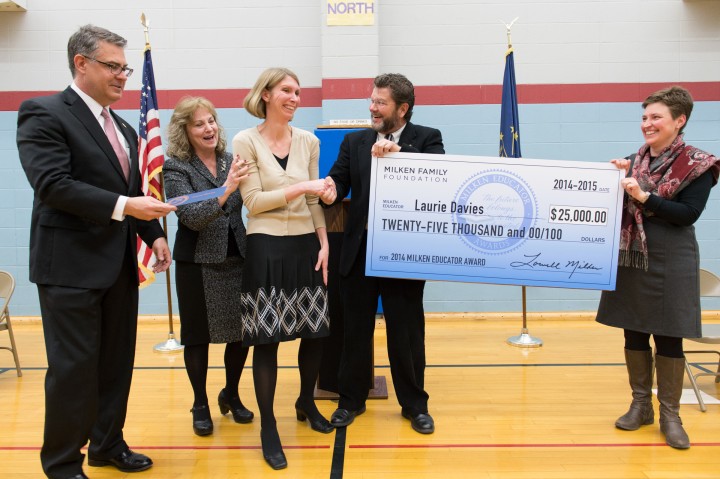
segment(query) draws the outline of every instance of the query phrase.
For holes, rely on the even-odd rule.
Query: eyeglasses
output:
[[[81,55],[87,59],[93,61],[106,66],[113,75],[118,75],[124,72],[128,78],[131,76],[134,70],[126,66],[122,66],[114,63],[110,63],[99,60],[95,58],[86,56],[87,55]]]
[[[379,100],[371,98],[367,99],[370,104],[380,108],[387,106],[389,103],[383,100]]]

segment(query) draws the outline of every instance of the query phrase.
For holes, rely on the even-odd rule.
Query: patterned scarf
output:
[[[638,152],[633,164],[631,176],[636,179],[641,189],[666,199],[671,199],[684,188],[708,170],[713,172],[713,186],[717,183],[720,166],[716,157],[684,143],[682,134],[678,136],[671,145],[663,150],[658,157],[651,159],[649,145],[643,145]],[[621,224],[619,265],[648,270],[648,253],[645,229],[643,223],[643,216],[653,216],[652,212],[645,210],[643,204],[626,195]]]

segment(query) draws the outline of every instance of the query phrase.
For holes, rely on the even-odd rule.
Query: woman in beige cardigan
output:
[[[244,101],[244,106],[249,113],[264,120],[259,126],[239,132],[233,139],[233,151],[249,162],[249,176],[241,182],[241,194],[248,210],[247,249],[241,296],[242,304],[243,344],[253,346],[253,376],[261,420],[261,439],[264,458],[273,469],[281,469],[287,466],[275,421],[273,406],[277,377],[277,350],[280,342],[301,338],[298,359],[301,381],[300,393],[295,406],[298,421],[308,420],[311,429],[328,434],[333,428],[317,409],[313,395],[322,353],[320,338],[329,335],[329,322],[327,310],[327,265],[329,249],[323,211],[317,198],[332,190],[318,175],[319,141],[313,134],[288,125],[301,101],[298,77],[286,68],[271,68],[262,73]]]

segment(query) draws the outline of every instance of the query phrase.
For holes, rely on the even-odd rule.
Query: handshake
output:
[[[332,178],[328,176],[324,179],[312,180],[308,182],[308,186],[307,193],[318,196],[323,203],[327,204],[331,204],[337,199],[337,193],[335,184]]]

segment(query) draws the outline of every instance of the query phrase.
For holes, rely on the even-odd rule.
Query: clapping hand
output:
[[[234,157],[229,170],[227,179],[224,184],[226,188],[226,193],[229,194],[235,191],[238,187],[241,180],[248,177],[249,166],[246,160],[241,159],[237,153]]]

